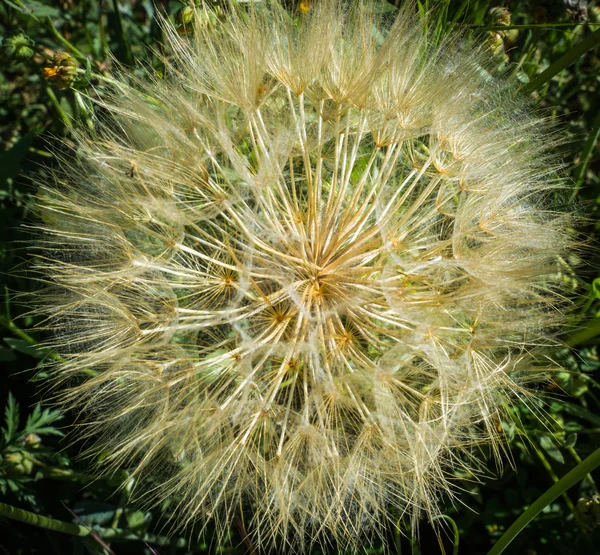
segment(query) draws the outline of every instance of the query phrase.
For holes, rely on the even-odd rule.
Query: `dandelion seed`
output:
[[[487,445],[499,457],[502,421],[511,402],[529,397],[528,385],[545,378],[542,351],[561,319],[560,300],[552,278],[556,258],[572,246],[564,230],[568,218],[548,209],[548,195],[558,184],[549,129],[513,96],[511,82],[494,79],[486,68],[485,55],[450,38],[437,48],[407,7],[388,26],[362,3],[343,11],[332,1],[320,1],[292,17],[272,3],[219,17],[186,11],[187,24],[197,23],[185,37],[166,25],[169,50],[164,79],[122,77],[102,106],[108,114],[95,137],[80,135],[78,161],[40,191],[41,236],[38,268],[47,284],[44,309],[64,360],[54,370],[64,399],[87,416],[105,471],[126,465],[140,478],[168,467],[150,497],[176,499],[179,523],[215,521],[219,535],[240,515],[261,551],[286,546],[306,552],[315,541],[357,549],[358,537],[384,536],[393,514],[412,520],[439,515],[439,497],[455,492],[453,474],[476,476],[486,469],[478,450]]]

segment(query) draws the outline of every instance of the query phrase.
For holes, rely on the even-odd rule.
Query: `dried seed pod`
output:
[[[68,385],[60,396],[89,416],[105,470],[129,464],[140,477],[165,466],[172,470],[151,493],[157,501],[176,498],[179,523],[213,518],[222,534],[242,509],[247,528],[263,552],[283,541],[299,551],[330,540],[356,550],[361,534],[385,534],[391,508],[413,519],[437,516],[439,495],[453,492],[453,473],[472,476],[486,470],[476,450],[483,443],[499,456],[501,426],[510,402],[529,398],[528,385],[548,375],[539,352],[547,347],[564,313],[553,276],[556,258],[573,247],[565,231],[570,216],[552,211],[548,196],[561,185],[552,154],[554,134],[514,93],[514,83],[490,76],[485,48],[464,48],[455,37],[435,46],[420,22],[405,9],[388,25],[362,2],[344,11],[337,2],[322,0],[291,16],[271,2],[210,20],[199,10],[193,36],[165,27],[170,53],[164,79],[123,77],[102,104],[111,116],[92,138],[81,133],[77,162],[42,189],[38,206],[44,220],[38,269],[49,285],[42,303],[65,361],[55,366],[56,383]]]

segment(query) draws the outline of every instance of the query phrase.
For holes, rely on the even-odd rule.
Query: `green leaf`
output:
[[[579,405],[571,403],[563,402],[559,405],[566,412],[572,415],[586,420],[592,424],[596,426],[600,426],[600,417],[587,409]]]
[[[44,434],[63,436],[63,432],[49,425],[61,419],[63,415],[57,410],[46,409],[42,411],[40,406],[38,403],[32,412],[29,416],[26,423],[24,432],[25,434],[34,433],[41,435]]]
[[[597,299],[600,298],[600,278],[595,278],[591,284],[593,296]]]
[[[565,448],[570,448],[574,447],[577,441],[577,434],[575,433],[570,433],[565,436],[564,444]]]
[[[114,518],[116,510],[116,506],[101,502],[87,501],[75,503],[74,512],[78,518],[78,522],[85,526],[110,526]]]
[[[543,450],[553,459],[562,464],[564,464],[564,458],[561,452],[556,445],[550,435],[542,434],[539,439],[540,445]]]
[[[399,8],[394,5],[386,0],[375,0],[373,3],[375,9],[380,13],[384,13],[397,12]]]
[[[24,12],[23,7],[10,0],[3,0],[5,4],[6,4],[12,8],[22,13]]]
[[[11,392],[9,392],[8,397],[7,405],[5,409],[5,420],[6,428],[3,428],[4,441],[9,444],[13,439],[15,437],[16,431],[19,425],[19,406]]]
[[[139,510],[124,509],[126,510],[124,512],[129,528],[133,530],[140,528],[144,526],[149,522],[150,518],[150,513],[145,513]]]
[[[529,92],[533,91],[541,87],[559,73],[580,57],[587,53],[587,51],[595,47],[600,41],[600,29],[598,29],[582,40],[568,51],[561,57],[540,74],[530,81],[523,89]]]
[[[59,9],[51,6],[46,5],[36,1],[30,0],[19,1],[18,4],[10,0],[4,0],[4,2],[13,8],[24,14],[29,15],[35,18],[52,17],[58,17],[62,14]]]

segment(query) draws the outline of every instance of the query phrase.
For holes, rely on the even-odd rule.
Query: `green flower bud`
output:
[[[40,436],[34,433],[29,433],[25,438],[24,443],[25,441],[25,444],[31,447],[36,448],[40,445],[42,441]]]
[[[22,452],[14,452],[10,453],[6,453],[4,456],[4,461],[9,464],[14,465],[20,464],[23,461],[24,457]]]
[[[181,35],[192,33],[196,30],[204,29],[214,27],[218,20],[219,16],[223,14],[222,9],[217,5],[204,9],[193,2],[179,10],[176,21],[178,25],[177,32]]]
[[[27,35],[21,33],[7,39],[5,46],[5,51],[8,57],[12,57],[19,61],[23,61],[33,56],[34,52],[32,48],[33,44],[31,40]]]
[[[507,32],[503,31],[495,30],[488,33],[488,44],[493,55],[505,62],[508,62],[508,57],[505,52],[505,41],[507,38]],[[489,10],[487,14],[488,23],[492,26],[508,26],[511,22],[511,13],[507,8],[501,7],[494,7]]]
[[[595,495],[579,499],[575,511],[575,517],[585,531],[591,532],[600,525],[600,495]]]
[[[15,452],[4,454],[4,461],[9,464],[8,473],[14,475],[29,475],[33,469],[33,462],[31,458],[27,457],[26,453],[19,451]]]
[[[188,24],[192,23],[194,16],[194,8],[191,6],[185,6],[181,11],[179,17],[180,23],[184,25],[188,25]]]
[[[64,52],[60,52],[55,54],[53,59],[54,65],[43,69],[42,73],[43,77],[54,82],[59,89],[65,89],[71,87],[77,78],[77,72],[79,65],[76,59],[68,53]]]
[[[491,25],[498,26],[507,26],[511,24],[511,14],[508,8],[502,7],[494,7],[489,10],[487,15],[488,21]]]

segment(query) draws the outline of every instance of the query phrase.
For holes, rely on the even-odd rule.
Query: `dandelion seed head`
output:
[[[168,467],[150,496],[157,500],[176,499],[179,523],[214,521],[221,535],[241,511],[261,550],[286,542],[297,551],[330,541],[356,550],[361,535],[384,535],[393,514],[413,521],[439,514],[440,495],[455,493],[454,474],[477,476],[485,469],[480,452],[486,445],[499,456],[501,423],[511,402],[531,396],[527,386],[545,376],[540,351],[561,319],[560,298],[552,278],[557,257],[572,246],[564,229],[569,218],[549,210],[549,196],[559,184],[549,128],[514,96],[511,83],[490,76],[483,54],[448,38],[438,47],[407,7],[388,25],[362,3],[345,11],[330,1],[313,2],[294,19],[273,4],[219,18],[199,11],[193,35],[182,37],[167,24],[168,53],[165,78],[121,76],[100,106],[108,115],[94,136],[80,133],[77,159],[40,192],[41,236],[37,266],[47,284],[44,309],[63,360],[54,370],[63,398],[86,415],[105,469],[127,465],[139,478]]]

